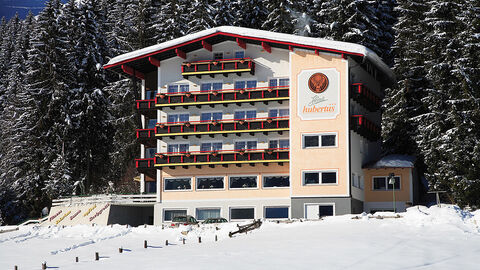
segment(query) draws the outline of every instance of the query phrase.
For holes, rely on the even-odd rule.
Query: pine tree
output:
[[[269,31],[287,33],[293,33],[294,29],[293,18],[291,7],[292,3],[288,0],[276,0],[272,1],[269,1],[266,6],[266,10],[268,15],[265,21],[262,25],[262,29]]]
[[[212,7],[214,26],[234,25],[237,23],[236,19],[235,14],[237,10],[234,5],[235,3],[229,0],[223,1],[225,0],[215,0],[212,5]]]
[[[181,12],[185,9],[185,5],[184,1],[175,0],[171,1],[167,0],[161,0],[158,8],[158,12],[154,14],[152,19],[154,22],[153,26],[155,30],[154,36],[154,40],[158,43],[164,42],[172,39],[177,38],[185,34],[186,30],[186,21],[185,14]]]
[[[262,29],[262,25],[267,19],[268,12],[265,5],[265,1],[259,0],[234,0],[233,6],[237,11],[235,14],[236,21],[233,25],[237,26],[250,28],[257,29]]]
[[[187,27],[186,34],[194,33],[197,32],[214,27],[216,25],[212,17],[213,11],[210,1],[198,0],[187,1],[187,13],[182,14],[187,18]]]

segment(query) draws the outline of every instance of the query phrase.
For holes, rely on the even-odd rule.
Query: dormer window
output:
[[[235,53],[235,57],[236,59],[240,59],[245,58],[245,52],[243,51],[236,51]]]
[[[213,58],[214,60],[218,60],[223,59],[223,52],[214,52],[213,54]]]

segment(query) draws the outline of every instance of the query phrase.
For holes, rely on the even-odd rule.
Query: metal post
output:
[[[396,213],[396,209],[395,194],[395,185],[396,179],[395,181],[394,173],[390,173],[389,176],[389,182],[387,183],[392,185],[393,197],[393,207],[394,213]]]

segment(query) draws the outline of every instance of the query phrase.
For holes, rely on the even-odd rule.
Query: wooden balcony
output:
[[[208,105],[212,106],[216,104],[224,104],[225,106],[230,103],[242,103],[265,102],[277,101],[281,103],[282,102],[289,99],[289,85],[285,86],[234,89],[226,89],[210,91],[201,91],[185,92],[168,94],[162,93],[156,95],[156,107],[172,107],[173,110],[178,106],[194,106],[201,107],[201,105]]]
[[[156,146],[155,133],[155,129],[153,128],[151,129],[137,129],[136,132],[136,136],[140,143],[144,144],[148,147],[154,147]]]
[[[155,103],[156,99],[147,99],[145,100],[136,100],[136,107],[139,112],[151,118],[156,118],[156,110]]]
[[[226,77],[230,74],[236,74],[239,76],[246,73],[249,74],[254,75],[255,69],[255,63],[249,58],[235,58],[233,59],[227,59],[209,60],[190,62],[186,62],[181,65],[181,73],[184,78],[188,78],[190,76],[195,76],[199,78],[203,75],[208,75],[213,78],[217,74],[221,74]]]
[[[281,134],[285,131],[289,131],[289,116],[284,117],[255,118],[245,119],[227,119],[215,121],[173,122],[175,123],[159,123],[155,128],[155,137],[164,137],[171,136],[169,137],[181,136],[185,138],[192,136],[210,135],[212,137],[217,134],[220,134],[224,136],[228,136],[228,134],[235,134],[240,137],[240,133],[252,133],[262,132],[266,134],[269,132],[277,132]]]
[[[145,173],[149,175],[153,175],[155,158],[144,158],[142,159],[135,159],[135,164],[138,172],[143,173]]]
[[[368,110],[372,112],[376,111],[380,109],[381,103],[381,98],[379,97],[361,83],[354,83],[350,88],[350,92],[353,99]]]
[[[276,149],[263,149],[241,150],[226,150],[202,152],[203,151],[193,152],[158,153],[155,157],[155,162],[154,166],[158,168],[167,167],[174,169],[175,167],[180,166],[184,168],[188,168],[188,166],[196,166],[198,169],[205,165],[212,167],[219,165],[226,167],[233,164],[240,167],[244,164],[248,164],[251,166],[255,166],[255,164],[262,164],[266,166],[271,163],[277,163],[282,165],[286,162],[289,162],[289,148],[278,148]]]
[[[371,141],[377,141],[381,136],[381,129],[375,124],[364,116],[362,115],[352,115],[351,118],[350,124],[350,128],[355,132],[362,136]]]

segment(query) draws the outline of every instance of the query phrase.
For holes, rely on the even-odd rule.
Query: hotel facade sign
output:
[[[339,72],[333,68],[328,69],[323,69],[305,70],[299,73],[297,80],[298,81],[297,92],[297,112],[299,117],[303,120],[309,120],[332,119],[336,118],[340,111],[340,89]]]

